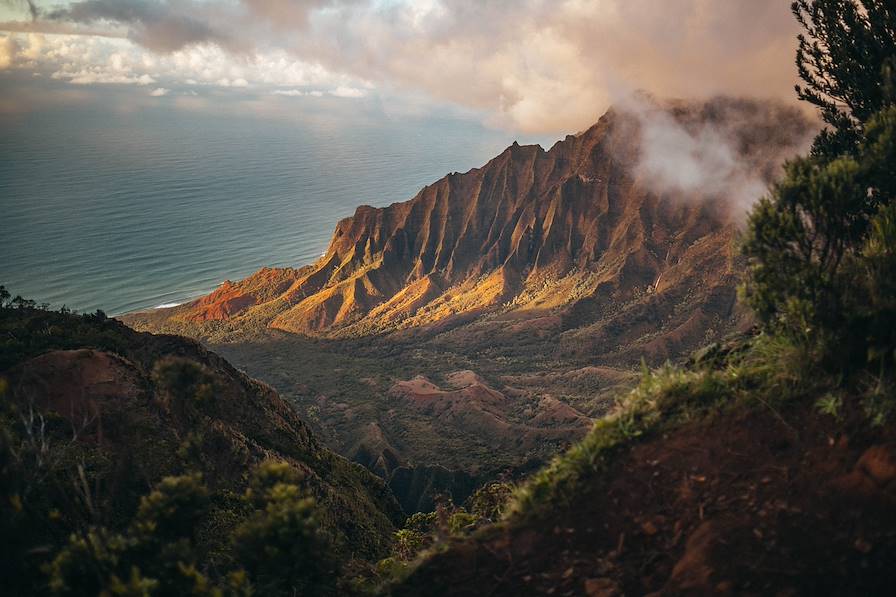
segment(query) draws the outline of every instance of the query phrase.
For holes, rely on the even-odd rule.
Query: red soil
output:
[[[809,408],[797,408],[781,417],[769,410],[727,415],[648,440],[619,456],[604,474],[595,475],[569,504],[533,520],[458,543],[423,565],[393,593],[440,595],[807,595],[892,595],[896,580],[896,437],[895,429],[873,430],[858,416],[848,425],[818,416]]]

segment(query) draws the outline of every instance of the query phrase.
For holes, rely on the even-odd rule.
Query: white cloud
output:
[[[45,38],[42,34],[34,33],[29,33],[27,36],[27,44],[20,54],[22,58],[33,61],[41,58]]]
[[[793,98],[793,54],[798,27],[783,0],[718,1],[714,0],[431,0],[171,0],[165,2],[130,0],[131,10],[121,11],[115,1],[69,3],[54,19],[1,24],[0,28],[18,31],[14,43],[2,41],[0,65],[49,73],[91,71],[94,79],[147,75],[167,86],[202,84],[272,93],[276,88],[315,89],[337,97],[360,98],[376,89],[453,104],[485,115],[492,123],[529,132],[576,131],[592,123],[608,104],[640,87],[662,96],[704,97],[721,93]],[[24,36],[39,31],[48,34],[33,43]],[[48,35],[76,31],[90,35]]]
[[[292,97],[302,97],[310,94],[308,92],[296,89],[280,90],[273,90],[272,94],[275,95],[285,96]]]
[[[323,91],[319,90],[284,89],[278,89],[273,91],[272,90],[272,95],[291,97],[321,97],[325,95]]]
[[[58,34],[15,33],[0,38],[0,68],[16,68],[50,76],[76,85],[115,84],[153,85],[160,82],[167,88],[179,85],[206,85],[230,88],[235,92],[257,87],[261,89],[290,85],[305,87],[311,86],[340,94],[359,95],[353,90],[370,86],[369,82],[341,75],[334,75],[319,65],[299,61],[284,50],[274,50],[236,59],[229,52],[214,46],[197,46],[166,54],[156,54],[124,39]],[[311,96],[323,95],[325,91],[308,91]]]
[[[137,76],[110,72],[94,68],[96,69],[85,69],[74,72],[67,70],[63,70],[55,72],[50,76],[55,79],[66,80],[70,83],[76,85],[85,85],[108,84],[131,85],[145,86],[155,83],[157,81],[147,74]]]
[[[166,88],[160,88],[162,87],[154,89],[151,93],[150,91],[150,96],[155,97],[161,97],[169,94],[170,90]]]
[[[329,93],[335,97],[348,98],[361,98],[366,96],[367,92],[364,90],[352,87],[340,86]]]

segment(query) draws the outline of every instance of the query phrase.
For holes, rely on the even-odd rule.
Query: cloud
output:
[[[300,97],[307,96],[308,92],[296,89],[291,89],[287,90],[274,90],[271,94],[276,95],[291,97]]]
[[[0,39],[0,70],[8,69],[12,65],[17,46],[11,36],[2,36]]]
[[[616,110],[636,120],[640,150],[634,170],[648,187],[657,194],[673,194],[678,197],[713,197],[726,200],[735,215],[743,215],[756,200],[763,195],[786,159],[806,151],[819,127],[794,106],[775,101],[714,98],[705,103],[678,101],[659,101],[642,94],[635,94],[618,103]]]
[[[241,0],[251,15],[260,20],[265,21],[276,28],[291,31],[305,28],[308,24],[310,14],[313,10],[341,4],[332,0]]]
[[[30,33],[27,37],[27,44],[25,48],[21,53],[21,57],[27,60],[37,60],[41,58],[42,52],[44,45],[44,36],[41,34]]]
[[[146,74],[137,76],[135,75],[111,73],[103,70],[93,69],[95,70],[82,70],[75,72],[57,71],[50,76],[55,79],[67,80],[70,83],[76,85],[88,85],[105,84],[146,86],[157,82],[155,79]]]
[[[344,86],[340,86],[335,89],[325,92],[321,90],[281,89],[276,89],[271,92],[272,95],[291,97],[321,97],[328,95],[340,98],[359,99],[367,96],[367,91],[357,88]]]
[[[331,95],[342,98],[362,98],[368,94],[365,90],[352,87],[340,86],[330,92]]]
[[[0,5],[4,5],[9,7],[27,12],[31,19],[31,20],[35,20],[39,17],[40,11],[33,0],[0,0]]]
[[[698,0],[415,0],[80,0],[38,15],[38,20],[0,25],[7,30],[85,32],[129,39],[158,61],[159,67],[134,67],[134,72],[172,77],[172,84],[190,79],[211,84],[244,80],[253,87],[318,87],[340,97],[361,97],[375,92],[428,97],[433,104],[451,104],[480,113],[491,124],[525,132],[561,132],[579,130],[591,124],[609,105],[636,89],[647,89],[660,96],[711,97],[719,93],[792,99],[796,26],[785,0],[718,1]],[[99,66],[97,61],[77,67]]]
[[[241,49],[240,42],[216,24],[218,11],[204,3],[185,1],[117,0],[81,0],[63,8],[58,8],[46,13],[47,20],[91,25],[106,22],[118,23],[129,27],[128,37],[137,43],[157,52],[170,52],[192,45],[207,43],[214,43],[233,50]]]
[[[277,89],[272,92],[273,95],[292,97],[305,97],[309,96],[314,97],[321,97],[325,94],[319,90],[311,90],[309,91],[297,89]]]
[[[313,52],[329,68],[428,93],[434,97],[489,112],[496,123],[533,132],[579,129],[594,121],[614,100],[642,87],[663,96],[707,97],[721,93],[790,97],[795,76],[793,65],[796,25],[783,0],[752,0],[748,2],[719,2],[715,0],[602,0],[526,0],[483,2],[472,0],[432,2],[423,10],[410,3],[389,4],[386,8],[349,7],[319,15],[315,39],[300,42],[299,52]]]
[[[221,87],[229,87],[244,88],[249,86],[249,83],[243,78],[237,78],[232,80],[226,76],[215,81],[215,84]]]
[[[0,39],[10,39],[3,46],[5,68],[20,69],[66,81],[82,84],[114,82],[138,84],[140,77],[148,77],[170,88],[178,86],[222,86],[237,92],[249,88],[279,87],[285,85],[334,90],[340,87],[362,89],[366,82],[330,72],[318,65],[301,62],[283,49],[254,54],[251,59],[235,59],[231,53],[215,45],[195,46],[174,52],[161,54],[148,51],[123,38],[60,34],[43,34],[30,32],[11,34]]]
[[[160,97],[168,95],[170,92],[170,90],[166,88],[160,88],[162,87],[154,89],[151,93],[150,91],[150,96],[155,97]]]

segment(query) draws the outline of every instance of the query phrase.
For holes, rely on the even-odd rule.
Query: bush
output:
[[[274,595],[315,594],[334,590],[338,567],[328,538],[321,532],[316,510],[316,501],[299,487],[300,475],[285,462],[268,462],[259,466],[254,473],[245,497],[247,501],[257,508],[256,512],[234,532],[234,552],[237,559],[245,568],[253,584],[261,594]]]
[[[194,525],[205,512],[208,494],[198,475],[164,478],[149,495],[142,498],[138,511],[127,532],[118,534],[99,527],[71,535],[67,546],[62,549],[47,567],[50,591],[58,595],[215,595],[218,589],[197,569],[196,546],[194,540]]]
[[[202,366],[190,360],[174,357],[165,357],[156,363],[153,370],[152,379],[163,395],[163,407],[193,418],[204,406],[212,400],[215,388],[213,375]]]
[[[513,487],[511,483],[493,482],[480,487],[469,499],[469,507],[472,514],[479,520],[483,522],[495,522],[501,519],[503,513],[513,493]]]

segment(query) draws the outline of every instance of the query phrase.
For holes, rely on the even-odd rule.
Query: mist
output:
[[[617,109],[637,120],[640,139],[640,156],[634,172],[656,194],[671,194],[684,200],[708,198],[724,202],[734,218],[742,218],[754,203],[767,192],[769,186],[780,173],[785,160],[807,151],[821,124],[794,107],[781,101],[717,97],[706,102],[659,100],[637,93],[619,103]]]

